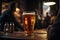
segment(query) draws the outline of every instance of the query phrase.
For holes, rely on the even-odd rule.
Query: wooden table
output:
[[[12,33],[0,33],[0,40],[12,40],[10,39],[17,40],[41,40],[41,36],[40,38],[39,33],[34,32],[34,35],[32,36],[26,36],[25,37],[24,32],[16,32]]]

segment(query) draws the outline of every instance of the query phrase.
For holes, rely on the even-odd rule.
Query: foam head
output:
[[[28,15],[26,14],[31,15],[35,15],[35,12],[23,12],[23,15]]]

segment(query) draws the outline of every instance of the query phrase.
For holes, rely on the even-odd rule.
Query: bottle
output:
[[[8,33],[9,31],[9,24],[6,22],[4,25],[4,33]]]
[[[10,24],[10,33],[13,33],[14,31],[14,23],[12,21]]]

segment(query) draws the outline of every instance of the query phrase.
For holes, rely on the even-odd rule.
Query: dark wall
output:
[[[7,0],[2,0],[4,1],[8,1],[6,2],[14,1],[18,3],[18,7],[22,8],[23,10],[34,11],[35,9],[39,9],[37,10],[41,11],[42,14],[42,0],[9,0],[9,1]]]
[[[56,8],[58,11],[59,7],[59,0],[55,0],[56,2]]]
[[[59,14],[58,13],[59,7],[59,0],[55,0],[56,4],[56,14],[55,15]]]
[[[26,0],[26,10],[31,11],[37,9],[38,7],[39,0]]]
[[[0,14],[1,16],[1,12],[2,4],[2,0],[0,0]]]
[[[51,8],[52,13],[53,12],[55,16],[57,16],[59,8],[59,0],[55,0],[56,4],[51,6],[50,5]]]
[[[15,0],[1,0],[4,2],[10,2]]]

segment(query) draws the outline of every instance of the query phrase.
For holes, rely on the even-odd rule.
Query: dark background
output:
[[[52,6],[51,5],[51,10],[55,10],[55,14],[56,12],[55,16],[56,15],[59,9],[59,0],[0,0],[0,15],[1,13],[1,8],[2,2],[9,2],[14,1],[18,3],[18,7],[19,7],[23,10],[31,11],[35,11],[35,9],[38,9],[42,14],[42,2],[45,1],[55,1],[56,3],[56,5]],[[40,3],[40,7],[39,5]]]

